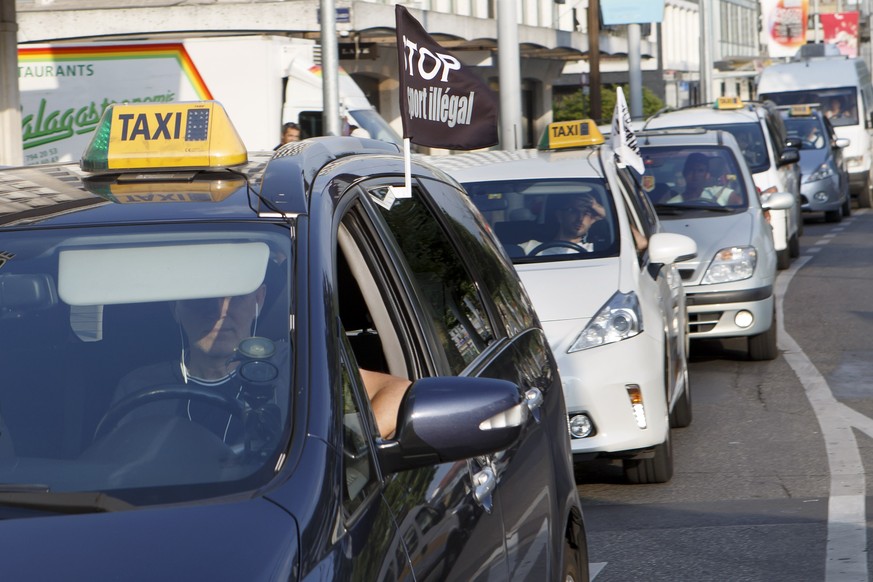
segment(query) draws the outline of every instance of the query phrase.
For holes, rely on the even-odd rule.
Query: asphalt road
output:
[[[630,486],[623,481],[620,465],[599,461],[577,467],[577,480],[585,514],[593,579],[599,582],[630,581],[815,581],[842,582],[867,580],[872,569],[868,559],[873,456],[873,247],[873,212],[855,210],[852,217],[831,225],[817,218],[806,220],[800,257],[776,279],[781,317],[780,357],[771,362],[747,362],[743,342],[735,340],[692,343],[691,371],[694,417],[691,427],[674,430],[675,475],[669,484]]]

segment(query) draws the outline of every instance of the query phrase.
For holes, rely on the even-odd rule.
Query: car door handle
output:
[[[525,393],[525,403],[527,407],[534,419],[539,424],[541,421],[541,413],[540,409],[544,400],[542,392],[539,388],[530,388]]]
[[[474,488],[473,495],[476,502],[480,504],[486,512],[490,514],[492,510],[492,505],[493,501],[492,494],[497,482],[495,474],[491,467],[484,467],[473,475],[473,480]]]

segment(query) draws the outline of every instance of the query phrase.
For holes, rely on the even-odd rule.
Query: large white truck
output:
[[[254,36],[189,38],[158,42],[19,45],[19,82],[22,110],[22,131],[25,164],[78,160],[105,108],[115,102],[216,100],[223,104],[249,150],[271,150],[279,144],[282,123],[297,122],[307,137],[322,135],[323,92],[316,45],[310,40],[258,35]],[[340,69],[339,82],[340,112],[345,120],[344,127],[359,126],[375,138],[400,144],[401,139],[369,102],[361,89],[348,74]]]

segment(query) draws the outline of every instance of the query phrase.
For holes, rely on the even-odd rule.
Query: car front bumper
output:
[[[698,292],[695,287],[686,287],[686,302],[688,314],[690,338],[718,338],[756,335],[767,331],[772,323],[774,300],[772,285],[752,289],[733,291]],[[751,325],[743,326],[737,323],[751,315]]]
[[[592,436],[571,439],[572,452],[577,459],[584,453],[590,454],[589,459],[603,454],[649,448],[665,441],[669,426],[665,386],[664,347],[656,340],[644,333],[622,341],[569,354],[563,353],[557,357],[563,383],[566,405],[570,418],[577,414],[586,414],[593,424],[594,430]],[[636,415],[628,390],[628,386],[639,386],[642,396],[642,406],[637,406]],[[645,419],[645,427],[641,427],[638,420],[642,415]]]
[[[801,208],[802,212],[820,212],[840,210],[844,200],[840,189],[839,178],[835,175],[834,176],[802,184],[801,189],[801,193],[803,202]]]

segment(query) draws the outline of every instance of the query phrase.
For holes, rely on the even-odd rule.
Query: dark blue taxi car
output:
[[[0,170],[0,372],[0,580],[588,580],[588,563],[583,520],[571,465],[566,411],[556,364],[527,296],[505,255],[454,179],[421,163],[412,164],[410,187],[405,187],[403,158],[391,144],[355,138],[318,138],[290,144],[273,153],[247,155],[218,103],[112,106],[79,163]],[[400,398],[387,413],[375,405],[377,390],[363,380],[376,372],[401,382]]]

